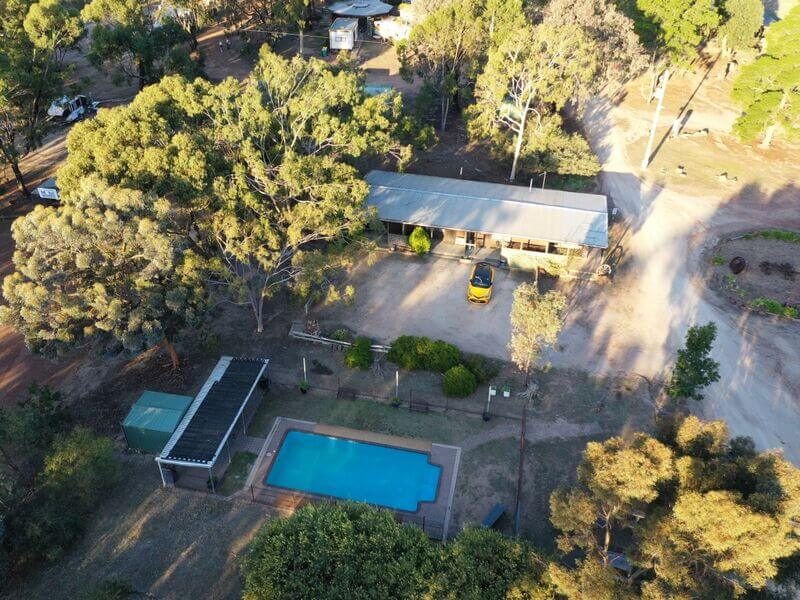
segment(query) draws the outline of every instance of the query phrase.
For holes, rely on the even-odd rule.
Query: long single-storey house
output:
[[[373,170],[365,178],[371,188],[366,203],[374,208],[390,235],[407,235],[416,226],[426,227],[433,240],[464,247],[467,252],[483,248],[497,248],[510,267],[531,268],[545,260],[565,263],[570,256],[587,258],[608,248],[608,204],[606,196],[438,177]]]

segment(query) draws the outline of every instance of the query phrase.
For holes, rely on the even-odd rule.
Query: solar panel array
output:
[[[184,431],[165,458],[190,462],[208,463],[212,460],[224,437],[258,377],[264,365],[264,361],[233,358],[221,378],[213,384]]]

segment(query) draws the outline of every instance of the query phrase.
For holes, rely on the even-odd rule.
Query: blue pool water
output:
[[[399,510],[417,511],[419,502],[435,500],[441,471],[441,467],[428,463],[428,454],[312,433],[292,430],[287,433],[266,479],[266,484],[300,491],[369,503]]]

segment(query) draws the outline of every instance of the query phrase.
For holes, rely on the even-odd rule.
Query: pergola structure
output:
[[[237,358],[225,356],[220,359],[173,434],[156,460],[164,487],[184,478],[196,482],[188,487],[198,487],[196,471],[202,469],[204,483],[208,480],[212,492],[216,492],[214,478],[223,474],[231,460],[230,442],[238,433],[245,434],[247,426],[258,407],[261,395],[257,390],[259,383],[266,380],[268,360],[261,358]]]

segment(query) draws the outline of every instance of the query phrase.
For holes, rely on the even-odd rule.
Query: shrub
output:
[[[423,364],[420,353],[418,351],[418,346],[429,342],[428,338],[412,336],[399,336],[392,344],[387,356],[388,360],[407,370],[418,370],[423,368]]]
[[[421,529],[398,524],[392,513],[361,504],[340,506],[329,504],[305,505],[288,518],[269,519],[252,542],[250,551],[243,561],[244,599],[281,599],[324,598],[330,600],[349,600],[355,598],[391,598],[400,600],[424,597],[436,570],[438,552]]]
[[[416,227],[409,236],[408,240],[411,248],[414,252],[421,256],[429,252],[431,248],[431,240],[426,230],[421,227]]]
[[[373,364],[373,354],[371,350],[371,339],[364,337],[359,337],[354,340],[353,346],[349,348],[345,355],[344,359],[345,365],[351,368],[367,369]]]
[[[432,340],[423,336],[401,336],[394,341],[387,356],[388,360],[407,370],[428,370],[443,373],[459,363],[461,359],[461,352],[457,347],[441,340]]]
[[[474,392],[477,386],[476,377],[463,365],[460,364],[449,369],[444,376],[444,391],[446,395],[454,397],[464,397],[468,396]]]
[[[434,583],[435,589],[434,598],[484,599],[501,598],[552,598],[552,592],[543,580],[547,562],[525,541],[508,538],[494,530],[480,527],[468,526],[443,548],[440,572]]]
[[[113,451],[113,443],[110,438],[98,436],[83,428],[77,428],[71,434],[56,441],[45,459],[43,468],[36,478],[36,493],[7,516],[7,541],[11,557],[18,568],[41,560],[54,561],[80,536],[87,518],[97,507],[107,490],[115,484],[118,474],[119,466]]]
[[[778,301],[771,299],[761,297],[750,301],[749,305],[754,308],[764,310],[772,314],[793,318],[797,318],[800,316],[800,312],[797,308],[790,306],[784,306]]]
[[[461,352],[455,345],[439,340],[437,340],[430,343],[425,349],[426,350],[423,356],[427,370],[443,373],[460,363],[461,359]]]
[[[800,243],[800,234],[790,231],[775,229],[770,229],[758,232],[757,235],[765,239],[772,239],[792,243]]]
[[[497,363],[481,355],[475,354],[465,354],[462,359],[462,363],[475,377],[478,384],[484,383],[494,378],[499,373],[500,369]]]
[[[725,258],[720,255],[715,255],[712,260],[713,264],[719,266],[724,265],[726,262]]]
[[[338,341],[349,342],[353,341],[353,334],[349,329],[345,328],[339,328],[325,336],[330,339]]]

